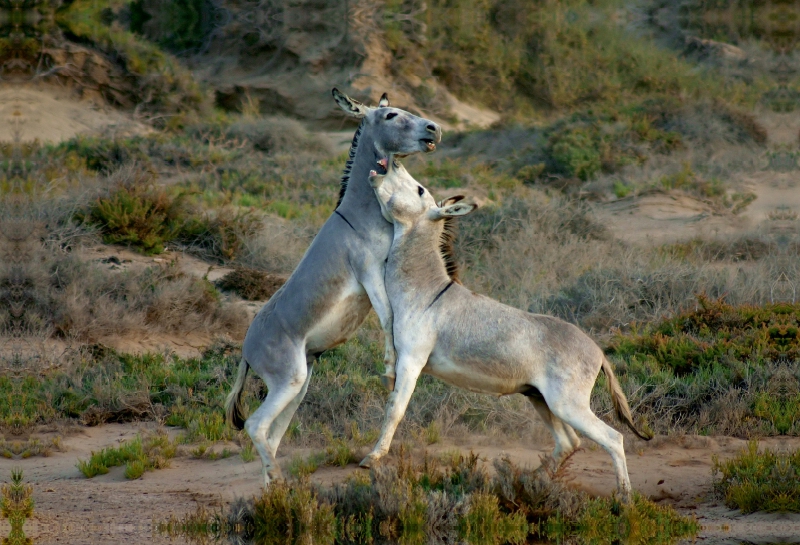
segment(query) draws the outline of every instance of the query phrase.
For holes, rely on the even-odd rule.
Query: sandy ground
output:
[[[737,214],[719,210],[703,200],[687,195],[671,192],[657,191],[598,205],[596,212],[601,221],[620,239],[635,243],[666,243],[698,237],[703,238],[730,237],[754,231],[777,210],[787,210],[796,213],[800,212],[800,177],[797,172],[791,173],[762,172],[743,179],[744,190],[755,195],[756,199]]]
[[[215,461],[183,455],[173,460],[170,468],[147,473],[136,481],[125,480],[122,468],[113,468],[108,474],[90,479],[84,478],[75,466],[77,460],[88,458],[91,452],[131,438],[148,426],[134,424],[112,424],[99,427],[79,429],[63,439],[63,450],[44,458],[0,462],[0,474],[5,474],[11,466],[22,467],[26,481],[33,484],[36,507],[34,518],[25,524],[26,534],[38,545],[65,543],[76,545],[126,541],[130,543],[167,543],[168,539],[158,534],[153,526],[172,515],[182,516],[202,506],[213,510],[238,497],[251,497],[259,492],[260,461],[244,463],[238,455]],[[711,458],[714,453],[723,459],[734,455],[747,444],[744,440],[722,437],[685,436],[676,438],[657,437],[649,443],[627,438],[629,471],[634,489],[660,503],[672,505],[687,514],[695,514],[704,528],[700,538],[713,542],[734,538],[754,542],[777,536],[800,536],[800,517],[789,518],[763,514],[743,516],[726,508],[711,496]],[[460,442],[448,441],[428,447],[428,452],[435,455],[456,449],[466,453],[473,450],[488,461],[506,454],[518,464],[537,467],[541,456],[552,450],[552,443],[530,444],[474,436]],[[610,494],[615,486],[610,459],[605,452],[586,439],[584,448],[569,460],[567,476],[573,485],[595,494]],[[353,464],[345,468],[322,468],[312,476],[312,481],[327,484],[343,480],[353,473],[363,471]],[[279,461],[285,466],[292,456],[309,454],[309,450],[284,446],[279,450]],[[800,438],[787,440],[767,439],[763,443],[774,448],[799,448]]]
[[[83,133],[107,132],[121,134],[136,134],[150,131],[147,126],[135,121],[128,115],[86,100],[77,100],[69,90],[50,85],[16,85],[0,87],[0,142],[18,140],[23,141],[58,142]]]

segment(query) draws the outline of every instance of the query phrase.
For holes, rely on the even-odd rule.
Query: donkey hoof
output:
[[[381,375],[380,379],[383,386],[390,392],[394,391],[395,385],[395,381],[396,377],[388,375]]]
[[[375,455],[369,454],[360,462],[359,466],[368,469],[378,464],[379,459],[374,456]]]

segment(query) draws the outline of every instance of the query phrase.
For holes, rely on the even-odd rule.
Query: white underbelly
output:
[[[371,305],[365,291],[359,283],[352,281],[344,291],[339,293],[336,301],[323,315],[319,316],[306,335],[306,348],[309,353],[319,353],[332,348],[344,342],[353,335],[371,309]]]

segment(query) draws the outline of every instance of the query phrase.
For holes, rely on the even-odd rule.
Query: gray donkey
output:
[[[384,160],[388,171],[384,176],[372,170],[370,178],[385,218],[394,223],[394,236],[386,268],[385,284],[393,313],[394,342],[397,353],[396,388],[389,398],[382,433],[372,452],[362,461],[361,466],[369,467],[387,453],[395,430],[404,414],[420,374],[425,373],[467,390],[498,395],[523,394],[529,398],[556,440],[553,457],[560,463],[580,445],[574,427],[602,446],[612,456],[619,491],[625,501],[629,501],[631,489],[621,434],[601,421],[590,409],[590,396],[600,369],[604,370],[617,416],[641,439],[651,439],[635,428],[627,401],[602,350],[577,327],[554,317],[528,313],[475,293],[448,277],[445,261],[436,249],[443,232],[445,220],[470,213],[478,206],[462,202],[463,197],[452,197],[438,205],[428,191],[418,183],[396,161]]]
[[[384,285],[384,267],[391,243],[392,225],[385,220],[367,178],[379,158],[391,154],[404,155],[434,151],[441,138],[441,128],[435,123],[390,106],[384,93],[378,107],[368,107],[333,89],[333,98],[346,113],[361,120],[353,140],[343,178],[337,208],[318,233],[296,269],[285,284],[256,315],[246,335],[242,349],[242,357],[234,386],[227,398],[225,408],[228,423],[238,429],[245,427],[262,460],[264,485],[281,474],[275,460],[276,451],[292,417],[307,391],[314,361],[321,353],[344,342],[353,335],[373,307],[386,336],[386,386],[393,389],[395,357],[391,330],[392,316]],[[244,422],[241,405],[241,395],[249,367],[267,383],[268,393],[262,405]]]

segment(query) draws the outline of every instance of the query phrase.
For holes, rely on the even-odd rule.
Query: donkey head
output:
[[[405,169],[402,165],[393,159],[378,161],[380,167],[386,166],[386,174],[380,174],[377,169],[370,172],[369,181],[374,190],[379,202],[385,219],[401,226],[408,227],[421,222],[438,222],[446,219],[469,214],[479,207],[476,203],[465,202],[463,196],[454,196],[437,203],[429,191],[417,182]]]
[[[377,107],[370,107],[341,93],[338,89],[334,88],[332,92],[334,99],[344,112],[353,117],[361,119],[365,131],[369,131],[371,137],[375,144],[376,149],[381,156],[396,155],[403,156],[421,152],[430,152],[436,150],[436,144],[441,141],[441,127],[428,119],[421,118],[401,109],[390,107],[387,95],[383,94]]]

